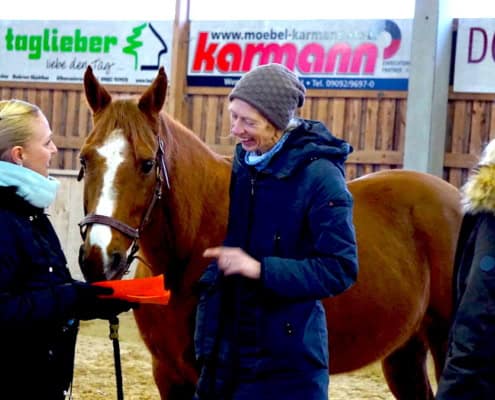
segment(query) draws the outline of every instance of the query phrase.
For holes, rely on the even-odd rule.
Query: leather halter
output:
[[[152,198],[141,222],[138,228],[134,228],[127,224],[115,218],[99,214],[92,213],[87,215],[78,223],[83,241],[86,239],[87,228],[89,225],[98,224],[105,225],[117,230],[126,236],[132,239],[131,250],[126,258],[121,260],[120,264],[115,272],[114,276],[123,275],[127,273],[133,260],[138,258],[143,262],[136,254],[139,249],[138,241],[140,237],[140,234],[149,220],[152,211],[157,201],[161,199],[163,190],[163,183],[170,191],[170,183],[165,160],[165,152],[163,140],[160,133],[158,133],[158,147],[155,158],[156,176],[156,182]]]

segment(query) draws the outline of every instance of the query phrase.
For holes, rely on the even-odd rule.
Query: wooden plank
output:
[[[50,123],[51,126],[53,131],[52,110],[53,106],[52,102],[53,96],[53,91],[42,91],[40,92],[39,103],[39,107],[40,107]]]
[[[204,141],[208,144],[213,144],[217,143],[217,133],[218,129],[217,124],[217,117],[220,111],[219,110],[220,105],[217,96],[208,96],[206,99],[205,109],[206,116],[205,120],[205,124]]]
[[[57,135],[54,134],[53,138],[54,142],[59,149],[79,150],[84,140],[84,137],[76,136],[69,136],[69,137]],[[57,168],[64,169],[66,168],[57,166]]]
[[[77,133],[77,126],[78,104],[78,100],[77,96],[78,92],[73,91],[69,91],[66,95],[67,103],[67,108],[65,121],[66,123],[65,125],[66,137],[74,137]],[[75,168],[76,162],[74,158],[74,151],[71,149],[64,149],[63,158],[64,167],[68,169],[71,168]]]
[[[336,136],[340,138],[345,138],[344,125],[345,127],[345,117],[346,99],[330,99],[330,111],[329,120],[327,125],[332,133]]]
[[[450,134],[450,147],[445,148],[456,154],[461,154],[466,152],[466,144],[467,142],[469,129],[466,125],[466,101],[454,101],[453,105],[452,128]],[[447,169],[449,182],[459,188],[462,184],[463,174],[462,169],[456,168],[452,165],[446,165],[447,157],[444,158],[445,168]]]
[[[328,128],[329,122],[329,114],[328,110],[329,100],[325,98],[318,98],[316,101],[315,111],[315,115],[314,118],[319,121],[323,122]]]
[[[66,256],[69,268],[74,277],[78,278],[82,278],[78,263],[78,251],[81,241],[77,224],[82,218],[83,214],[83,185],[76,181],[77,171],[55,170],[50,170],[50,175],[60,181],[60,187],[54,202],[47,210],[50,219],[59,237],[63,249]]]
[[[306,98],[303,106],[299,111],[298,113],[299,117],[306,119],[314,119],[314,117],[312,117],[312,112],[313,100],[310,98]]]
[[[381,131],[381,150],[393,150],[394,146],[395,115],[396,109],[396,101],[391,99],[384,99],[382,102],[382,110],[380,123]]]
[[[20,88],[16,87],[17,88],[12,88],[11,95],[12,98],[17,99],[23,99],[25,98],[24,93],[24,88]]]
[[[60,91],[55,91],[53,97],[52,121],[51,124],[53,132],[58,135],[66,137],[65,121],[66,115],[66,104],[65,93]],[[61,149],[52,159],[52,165],[62,169],[67,168],[64,164],[63,153],[65,149]]]
[[[454,92],[451,87],[449,94],[449,100],[458,101],[482,101],[491,102],[495,101],[495,93],[472,93],[458,92]]]
[[[5,87],[20,90],[28,88],[35,89],[42,91],[83,91],[84,89],[82,79],[81,82],[72,84],[64,83],[58,83],[52,82],[48,83],[34,82],[24,82],[4,81],[0,81],[0,89]],[[143,93],[146,88],[146,85],[108,85],[107,89],[110,89],[111,93],[127,93],[131,92],[136,94]]]
[[[203,128],[203,124],[205,117],[203,110],[204,96],[195,96],[192,100],[192,130],[200,139],[205,140]]]
[[[488,127],[489,135],[489,139],[490,141],[494,139],[495,137],[495,102],[490,102],[489,106],[490,108],[489,129]]]
[[[233,146],[234,142],[235,142],[234,138],[230,136],[230,129],[231,125],[230,120],[230,114],[228,110],[229,101],[225,99],[222,103],[222,111],[220,127],[219,134],[219,139],[218,143],[222,145]]]
[[[461,153],[468,151],[468,143],[470,131],[469,117],[467,107],[467,101],[458,101],[454,103],[454,110],[452,126],[451,141],[451,151]]]
[[[174,24],[172,39],[172,44],[171,71],[166,71],[169,77],[169,81],[174,83],[170,86],[169,95],[169,100],[168,109],[173,116],[179,121],[186,125],[188,119],[187,112],[187,107],[185,95],[186,91],[186,77],[188,53],[189,33],[190,27],[189,18],[190,0],[176,0]]]
[[[345,128],[348,135],[348,140],[351,145],[356,149],[361,149],[362,147],[360,143],[362,126],[361,121],[361,113],[362,99],[348,99],[346,103],[346,115],[345,117],[346,121]]]
[[[362,99],[347,99],[345,118],[345,133],[347,136],[347,140],[356,150],[360,150],[361,122],[361,105]],[[358,176],[357,166],[353,165],[347,165],[346,171],[346,175],[348,179],[352,179]]]
[[[2,100],[6,100],[11,99],[11,88],[9,87],[0,87],[0,97]]]
[[[394,150],[397,150],[404,153],[405,147],[405,135],[406,125],[407,103],[407,99],[399,99],[396,103],[396,118],[394,132]],[[400,166],[404,165],[402,161]]]
[[[477,163],[479,159],[479,156],[475,154],[457,153],[446,153],[444,157],[444,166],[452,168],[468,169],[472,169]]]
[[[347,164],[368,164],[391,165],[396,165],[402,163],[403,153],[396,151],[377,151],[357,150],[350,154],[347,160]]]
[[[26,90],[26,93],[25,100],[31,103],[32,104],[38,105],[37,102],[37,91],[31,88],[30,88]]]
[[[472,104],[471,132],[469,144],[469,153],[480,154],[484,143],[483,136],[483,123],[484,115],[483,110],[482,103],[478,101],[473,101]]]
[[[403,153],[396,151],[377,151],[357,150],[350,154],[346,162],[348,164],[372,164],[385,165],[385,166],[401,164],[403,157]],[[214,144],[209,146],[212,150],[219,154],[226,155],[232,155],[233,147],[229,145]]]
[[[92,126],[92,121],[90,111],[88,106],[86,100],[85,94],[81,92],[79,95],[78,105],[79,103],[78,112],[78,127],[77,138],[85,138],[90,131]],[[82,145],[82,140],[81,143]]]
[[[306,98],[395,98],[407,98],[407,91],[378,91],[336,90],[308,89],[306,93]],[[191,86],[186,89],[188,95],[210,95],[210,94],[227,96],[233,88],[229,87],[209,87]]]
[[[377,125],[378,99],[366,99],[365,102],[365,114],[363,123],[365,132],[364,131],[364,135],[363,150],[375,152],[376,147]],[[365,174],[373,172],[373,165],[365,164],[363,167],[363,173]]]

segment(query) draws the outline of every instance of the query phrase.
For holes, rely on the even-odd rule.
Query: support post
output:
[[[410,76],[409,80],[404,151],[404,168],[426,172],[443,177],[449,84],[449,76],[451,60],[452,34],[452,19],[448,11],[448,0],[416,0],[411,56]]]

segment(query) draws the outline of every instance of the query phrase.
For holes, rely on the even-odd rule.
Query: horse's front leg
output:
[[[171,366],[169,362],[153,358],[153,374],[162,400],[191,400],[194,394],[197,377],[197,372],[190,364],[185,363],[178,367],[180,370]]]
[[[192,312],[189,308],[185,310],[183,305],[188,303],[173,296],[170,303],[164,306],[150,305],[144,304],[133,312],[142,338],[152,357],[152,364],[153,376],[162,400],[192,400],[198,376],[198,371],[195,364],[193,346],[193,338],[190,325],[187,318]]]

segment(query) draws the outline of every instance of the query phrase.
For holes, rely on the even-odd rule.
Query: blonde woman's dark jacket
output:
[[[59,288],[64,284],[72,281],[59,241],[44,211],[31,205],[17,195],[13,187],[0,187],[0,358],[5,369],[0,378],[0,387],[5,398],[20,399],[48,398],[53,399],[62,399],[63,393],[68,387],[72,377],[75,343],[78,326],[78,321],[71,317],[69,311],[74,305],[74,295]]]
[[[458,241],[454,272],[454,299],[456,307],[451,329],[447,359],[440,380],[436,400],[491,400],[495,398],[495,165],[483,166],[471,177],[463,189],[464,208],[466,212],[462,224]]]
[[[72,280],[58,237],[43,209],[35,207],[16,194],[16,187],[1,186],[0,191],[0,359],[4,369],[0,377],[0,398],[20,400],[45,399],[56,400],[65,398],[64,392],[69,388],[73,372],[76,337],[80,319],[106,318],[130,308],[129,303],[116,300],[101,300],[97,297],[99,289],[86,283]]]

